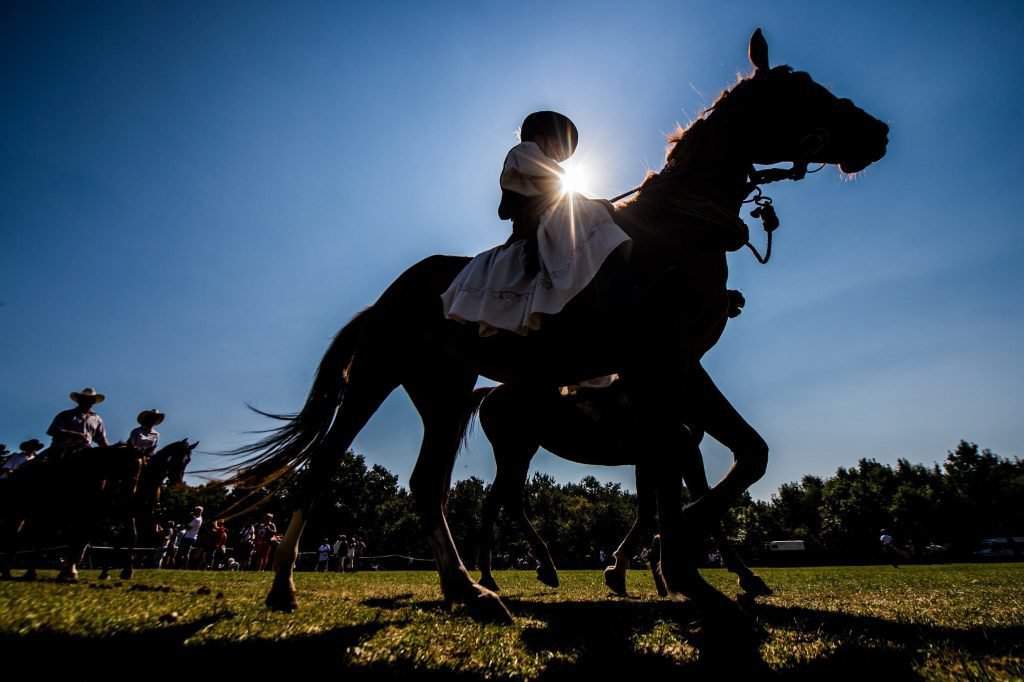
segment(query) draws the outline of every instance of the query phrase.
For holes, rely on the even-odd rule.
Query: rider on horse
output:
[[[159,434],[154,428],[165,420],[165,415],[155,408],[138,413],[137,420],[140,426],[132,430],[127,443],[148,458],[156,451],[159,441]]]
[[[106,398],[90,386],[80,391],[70,392],[70,399],[76,403],[78,407],[63,411],[56,415],[47,431],[52,440],[51,445],[47,452],[48,456],[61,455],[84,448],[90,448],[94,444],[103,447],[109,446],[103,419],[91,409]]]

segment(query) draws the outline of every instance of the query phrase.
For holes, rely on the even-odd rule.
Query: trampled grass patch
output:
[[[631,599],[612,597],[605,588],[599,571],[564,571],[560,589],[544,588],[527,570],[496,573],[507,603],[517,619],[513,626],[480,624],[461,609],[444,610],[435,574],[427,571],[342,574],[297,574],[301,609],[293,614],[270,613],[262,604],[271,574],[164,571],[139,571],[135,580],[100,582],[88,571],[77,585],[62,585],[51,580],[0,583],[0,655],[9,664],[127,672],[184,666],[249,674],[291,665],[310,673],[402,677],[452,676],[495,679],[550,679],[580,675],[682,675],[735,679],[761,676],[846,678],[883,675],[890,678],[976,679],[1024,679],[1024,564],[926,566],[759,569],[776,594],[736,611],[701,613],[690,604],[659,600],[646,573],[638,570],[630,575]],[[704,575],[730,596],[737,590],[725,571],[709,570]]]

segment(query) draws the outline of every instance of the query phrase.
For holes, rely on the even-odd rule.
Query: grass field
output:
[[[436,575],[429,571],[344,574],[297,574],[301,609],[292,615],[268,612],[261,604],[270,574],[141,571],[133,581],[101,583],[88,571],[77,585],[64,585],[45,578],[36,583],[0,582],[0,658],[6,665],[28,664],[41,669],[143,673],[199,670],[251,675],[294,662],[297,675],[361,676],[550,679],[581,675],[629,679],[657,675],[735,679],[758,677],[857,678],[1024,679],[1024,564],[987,565],[768,569],[758,571],[777,593],[726,617],[701,617],[692,606],[658,599],[646,572],[632,572],[629,599],[610,597],[598,571],[565,571],[560,590],[545,588],[524,570],[496,574],[516,623],[512,626],[482,625],[458,609],[449,613],[441,607]],[[728,574],[714,569],[704,575],[730,595],[736,591]]]

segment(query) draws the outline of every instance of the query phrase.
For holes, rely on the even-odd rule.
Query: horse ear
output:
[[[191,451],[195,449],[200,443],[201,442],[197,441],[195,442],[189,446],[189,450]]]
[[[755,68],[755,76],[766,74],[769,69],[768,45],[760,28],[757,28],[751,36],[748,49],[748,56],[751,63]]]

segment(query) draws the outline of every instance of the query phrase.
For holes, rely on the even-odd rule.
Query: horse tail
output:
[[[494,390],[494,387],[482,387],[474,390],[471,395],[469,405],[459,429],[459,440],[464,448],[467,444],[472,431],[471,427],[473,418],[479,411],[485,398]]]
[[[220,454],[231,457],[248,456],[246,460],[230,466],[209,471],[232,474],[223,484],[253,490],[270,486],[275,489],[300,468],[311,460],[330,432],[343,401],[348,384],[349,370],[370,317],[372,307],[361,312],[338,332],[321,360],[312,386],[301,410],[295,414],[277,414],[265,412],[249,405],[250,409],[264,416],[283,422],[281,426],[267,431],[267,435],[256,442]],[[243,503],[239,500],[229,511],[237,510]]]

